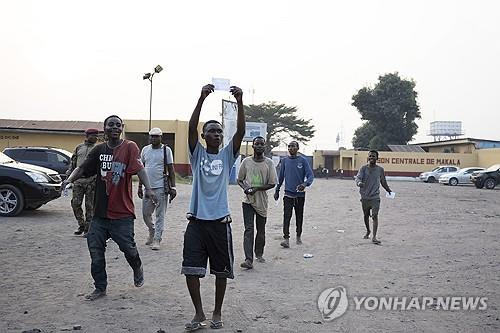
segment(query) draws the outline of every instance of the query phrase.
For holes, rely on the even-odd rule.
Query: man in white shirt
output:
[[[173,157],[171,149],[167,146],[161,143],[162,135],[161,129],[157,128],[152,128],[149,133],[151,144],[143,148],[141,152],[141,160],[144,165],[153,191],[156,195],[158,199],[158,205],[155,205],[153,201],[143,195],[142,185],[139,181],[138,195],[143,201],[143,218],[145,223],[149,230],[149,236],[146,245],[152,245],[152,250],[159,250],[164,228],[165,215],[167,207],[167,197],[170,196],[170,202],[176,197],[175,177],[175,173],[173,165]],[[153,212],[156,216],[156,221],[153,225]],[[164,186],[168,180],[168,187]]]

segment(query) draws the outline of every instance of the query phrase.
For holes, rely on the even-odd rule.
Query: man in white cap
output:
[[[162,132],[160,128],[152,128],[149,133],[151,144],[144,147],[141,152],[141,160],[144,165],[153,191],[156,195],[158,199],[157,205],[149,198],[144,196],[141,182],[139,182],[138,193],[139,198],[143,199],[143,207],[142,209],[144,221],[149,230],[149,236],[146,245],[152,245],[152,250],[159,250],[164,228],[165,215],[167,207],[167,197],[170,196],[170,202],[176,197],[175,177],[175,173],[173,165],[173,155],[171,150],[167,145],[161,144]],[[156,220],[154,224],[152,216],[155,211]]]

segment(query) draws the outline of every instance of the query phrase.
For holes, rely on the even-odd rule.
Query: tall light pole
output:
[[[143,76],[143,80],[147,80],[146,79],[150,81],[150,98],[149,117],[149,124],[148,131],[151,130],[152,109],[152,96],[153,82],[153,78],[155,74],[160,72],[164,69],[159,65],[158,65],[154,68],[154,72],[152,73],[145,73]]]

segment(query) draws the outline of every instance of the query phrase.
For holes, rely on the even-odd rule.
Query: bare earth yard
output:
[[[242,249],[243,229],[241,206],[241,190],[236,186],[229,187],[235,257],[235,280],[229,280],[223,311],[225,326],[220,332],[387,332],[476,332],[500,330],[500,190],[478,190],[472,186],[453,187],[431,184],[392,181],[390,185],[397,195],[395,200],[382,198],[379,236],[382,246],[372,245],[370,241],[362,239],[364,228],[358,193],[352,180],[317,179],[307,193],[304,224],[303,245],[297,247],[293,236],[290,249],[282,249],[279,244],[281,238],[282,208],[270,202],[265,253],[266,263],[255,263],[253,270],[245,271],[238,266],[244,258]],[[183,233],[191,186],[182,184],[178,189],[179,195],[167,211],[167,225],[161,251],[156,252],[144,245],[147,232],[142,219],[140,201],[136,198],[136,240],[144,265],[146,283],[141,289],[133,286],[132,271],[114,242],[109,241],[107,250],[108,296],[94,302],[83,301],[83,294],[91,291],[90,261],[85,239],[72,235],[76,225],[68,197],[59,198],[36,211],[26,212],[16,218],[0,218],[0,332],[17,332],[37,328],[44,332],[58,332],[80,324],[83,332],[157,332],[160,328],[167,332],[183,332],[184,323],[191,319],[194,312],[181,271]],[[355,311],[352,303],[344,315],[332,321],[324,321],[317,307],[317,298],[324,289],[344,285],[349,296],[482,296],[488,298],[486,311],[446,311],[433,309],[404,311]],[[206,314],[210,317],[214,300],[213,275],[201,280],[203,301]],[[303,258],[304,253],[314,254],[313,258]]]

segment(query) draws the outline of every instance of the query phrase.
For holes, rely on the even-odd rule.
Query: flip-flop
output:
[[[219,329],[223,327],[224,325],[222,320],[211,320],[210,323],[210,328],[213,329]]]
[[[381,243],[381,241],[377,240],[372,240],[372,243],[376,245],[380,245]]]
[[[194,331],[203,328],[207,325],[201,322],[193,321],[190,322],[185,324],[185,331]]]

